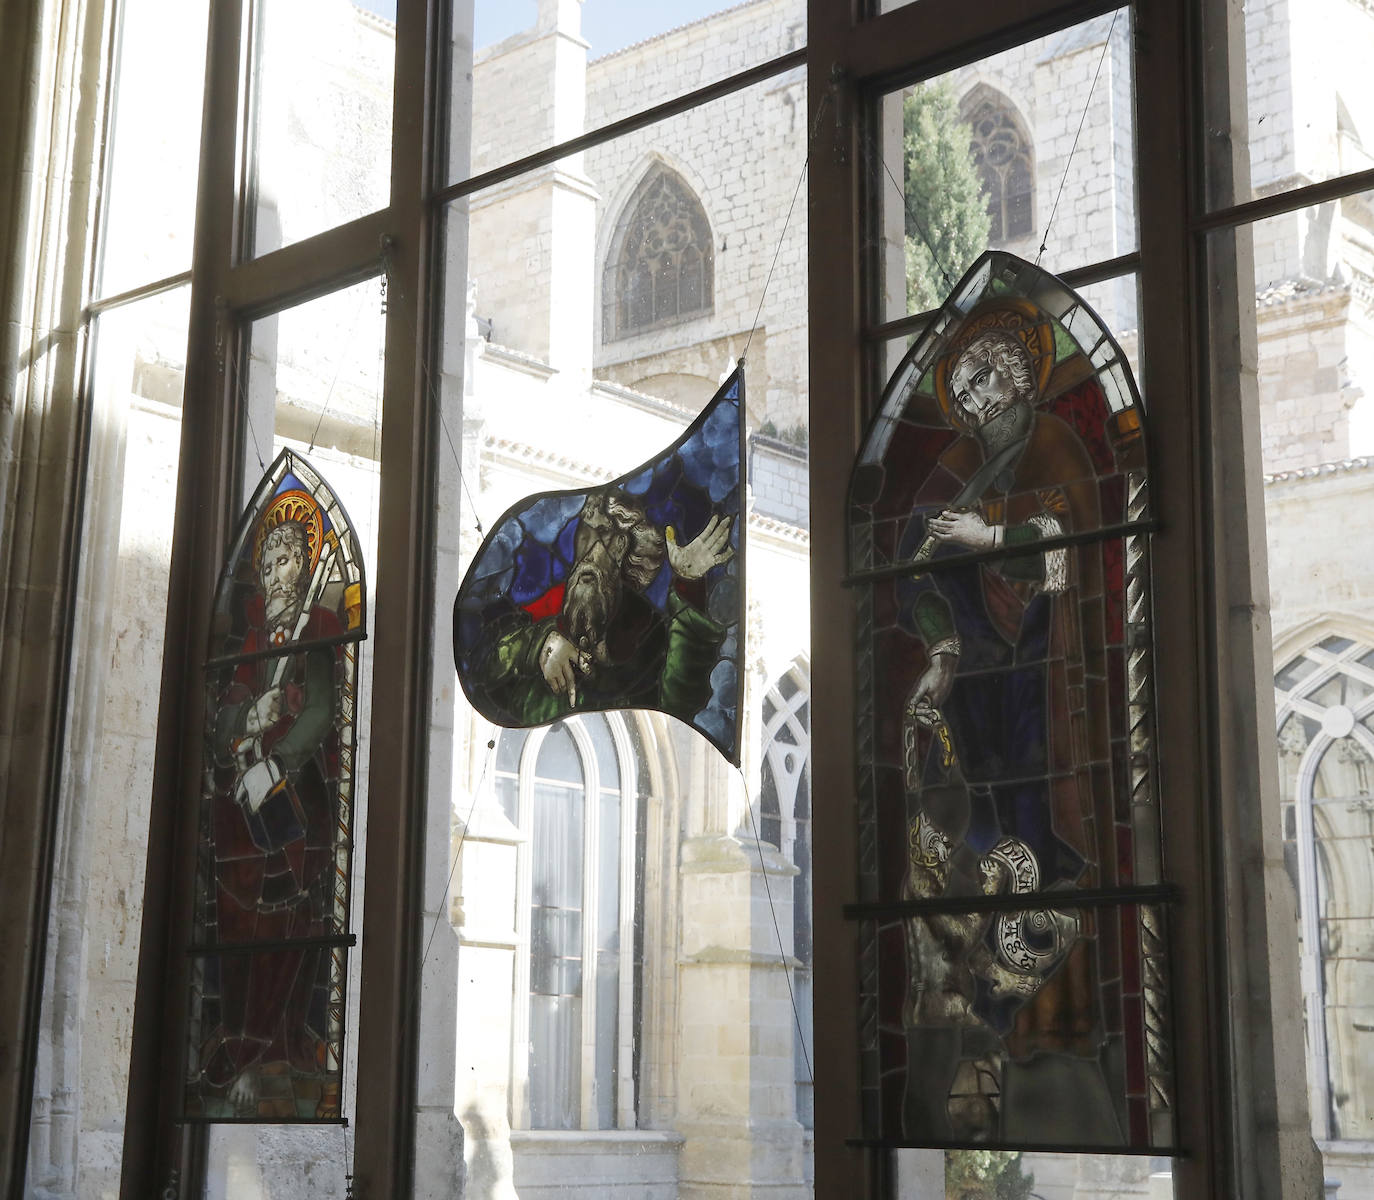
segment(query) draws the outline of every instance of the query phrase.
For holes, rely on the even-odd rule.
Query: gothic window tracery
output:
[[[1034,163],[1031,142],[1007,98],[990,88],[980,84],[965,97],[960,106],[962,119],[971,129],[971,151],[979,174],[990,219],[989,239],[994,245],[1033,233]]]
[[[778,850],[799,869],[793,879],[793,954],[799,964],[793,974],[801,1031],[794,1030],[794,1055],[798,1119],[808,1128],[813,1125],[814,1105],[809,1065],[813,1040],[811,1024],[812,903],[811,895],[810,718],[810,683],[801,665],[791,667],[765,695],[762,710],[764,748],[760,779],[760,837]]]
[[[1374,1131],[1374,1100],[1362,1065],[1374,1047],[1361,1006],[1374,986],[1374,974],[1367,951],[1374,942],[1374,877],[1369,868],[1374,835],[1374,644],[1332,633],[1285,661],[1275,675],[1277,744],[1285,860],[1297,892],[1304,1003],[1307,1027],[1309,1093],[1315,1133],[1323,1139],[1368,1139]]]
[[[626,205],[615,232],[603,279],[603,340],[610,341],[643,331],[674,324],[711,311],[713,307],[713,255],[711,229],[702,205],[684,178],[664,165],[652,167]]]

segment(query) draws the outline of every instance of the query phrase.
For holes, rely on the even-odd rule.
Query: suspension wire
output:
[[[791,977],[792,969],[784,944],[768,879],[768,872],[764,857],[763,845],[753,811],[748,782],[742,767],[737,766],[736,770],[744,787],[746,810],[758,855],[766,896],[778,946],[779,958],[783,971],[801,1050],[809,1081],[813,1088],[815,1083],[810,1054]]]
[[[1056,216],[1058,207],[1100,75],[1109,49],[1117,20],[1122,10],[1118,8],[1113,14],[1096,70],[1086,98],[1078,127],[1074,137],[1051,211],[1044,231],[1035,262],[1038,267],[1047,248],[1048,238]]]
[[[313,452],[318,435],[343,369],[349,358],[349,350],[352,346],[357,328],[366,300],[366,293],[361,290],[345,340],[343,353],[339,355],[332,380],[309,444],[309,452]]]
[[[808,135],[805,155],[762,290],[755,317],[738,364],[743,366],[760,320],[761,314],[800,191],[807,174],[812,147],[823,115],[831,99],[831,92],[827,91],[822,96]]]

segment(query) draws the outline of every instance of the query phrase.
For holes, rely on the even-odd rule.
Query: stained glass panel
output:
[[[184,1108],[186,1118],[216,1121],[327,1121],[340,1119],[356,724],[355,702],[360,644],[365,628],[363,564],[352,525],[339,500],[305,459],[287,450],[270,467],[240,523],[216,593],[206,674],[207,717],[192,957],[191,1030]]]
[[[1121,349],[1090,307],[1054,277],[1004,252],[983,255],[897,367],[855,468],[850,495],[850,559],[859,612],[860,897],[902,919],[862,927],[867,1136],[902,1145],[1160,1149],[1173,1143],[1163,977],[1164,911],[1131,903],[1164,897],[1155,802],[1148,550],[1151,519],[1142,404]],[[1048,894],[1044,907],[1012,910],[1009,897]],[[1087,901],[1076,911],[1062,907],[1065,893]]]
[[[496,522],[476,555],[454,603],[454,650],[459,679],[473,707],[490,721],[509,727],[540,726],[577,712],[634,708],[655,709],[673,715],[702,733],[734,763],[739,763],[743,548],[742,491],[744,375],[740,366],[677,441],[631,473],[591,489],[536,494],[517,503]]]

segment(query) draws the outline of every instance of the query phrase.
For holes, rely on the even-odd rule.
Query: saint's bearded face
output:
[[[639,502],[619,491],[593,494],[584,504],[575,540],[576,561],[566,583],[563,605],[563,632],[570,640],[602,662],[606,659],[606,635],[619,609],[626,586],[640,590],[647,587],[663,562],[665,551],[662,531],[655,527]]]
[[[605,541],[598,540],[591,545],[575,565],[566,585],[563,610],[566,634],[577,646],[591,650],[603,649],[608,627],[620,604],[623,588],[620,564]]]
[[[1011,406],[1017,398],[1016,390],[1009,376],[1003,372],[995,362],[972,355],[965,355],[957,364],[951,376],[952,389],[956,401],[973,427],[979,427]]]
[[[259,568],[259,580],[264,601],[266,620],[269,628],[292,624],[298,612],[303,598],[305,549],[303,535],[298,539],[283,525],[270,532],[264,543]]]
[[[949,389],[954,401],[970,427],[977,430],[1022,400],[1034,400],[1033,370],[1029,354],[1015,337],[995,331],[988,331],[973,340],[959,357],[949,377]]]

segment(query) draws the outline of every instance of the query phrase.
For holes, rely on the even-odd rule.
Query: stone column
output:
[[[792,879],[797,869],[771,846],[755,842],[743,780],[700,738],[692,740],[685,777],[690,783],[689,835],[682,845],[676,1130],[686,1138],[680,1157],[680,1196],[685,1200],[722,1200],[749,1197],[805,1197],[803,1134],[796,1117],[793,1018],[786,971],[796,966],[792,951]]]
[[[39,976],[44,964],[57,814],[73,595],[80,538],[80,484],[87,417],[78,398],[84,346],[83,289],[91,246],[93,178],[103,88],[104,0],[53,1],[0,8],[0,236],[8,250],[0,266],[0,687],[0,878],[4,878],[8,913],[0,929],[0,1186],[16,1192],[25,1168],[39,1019]]]

